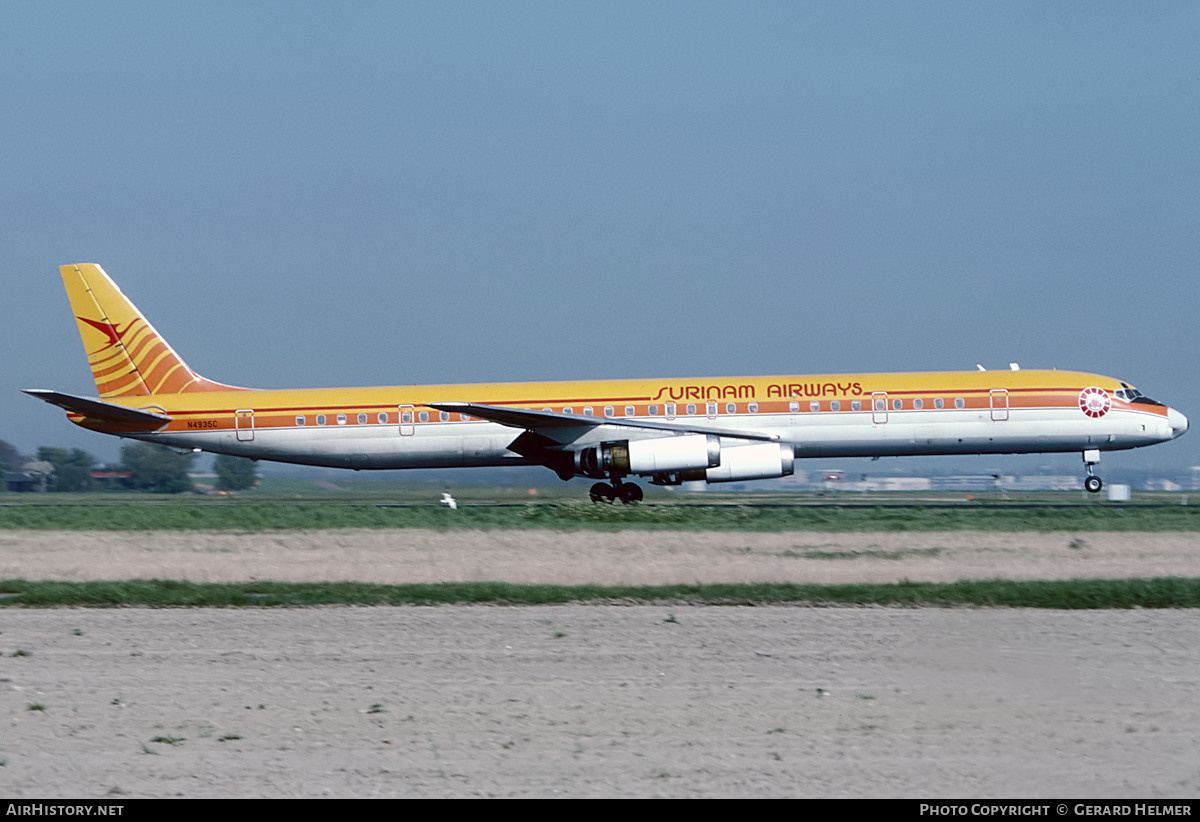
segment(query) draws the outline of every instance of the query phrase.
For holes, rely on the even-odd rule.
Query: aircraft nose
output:
[[[1172,437],[1177,438],[1186,432],[1188,428],[1188,421],[1185,415],[1178,411],[1172,408],[1168,408],[1168,422],[1172,430]]]

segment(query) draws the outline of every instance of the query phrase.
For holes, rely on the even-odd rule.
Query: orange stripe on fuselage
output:
[[[698,412],[691,414],[675,414],[674,417],[708,417],[753,419],[781,415],[791,416],[863,414],[872,413],[869,396],[836,401],[844,405],[837,412],[828,406],[835,400],[810,401],[821,405],[819,412],[810,410],[809,401],[789,400],[757,401],[759,412],[751,413],[746,410],[748,402],[735,403],[737,411],[728,414],[725,402],[719,402],[717,414],[709,415],[704,407],[707,403],[695,403]],[[358,423],[354,415],[361,413],[396,415],[397,403],[373,403],[369,404],[346,404],[296,405],[255,408],[256,427],[296,427],[292,415],[347,415],[346,425],[392,426],[398,423],[391,415],[385,423],[379,423],[376,416],[363,423]],[[986,411],[991,408],[990,399],[981,391],[964,391],[957,394],[973,395],[962,410],[951,405],[938,409],[931,404],[938,396],[922,392],[922,398],[930,403],[920,410],[909,406],[898,410],[888,407],[888,414]],[[172,430],[187,430],[187,418],[223,418],[220,430],[232,430],[236,409],[231,407],[206,410],[189,409],[172,412],[175,419]],[[1010,402],[1009,408],[1071,410],[1077,407],[1077,394],[1073,392],[1041,399],[1025,395],[1018,404]],[[510,407],[526,407],[535,410],[554,404],[599,405],[605,401],[578,397],[570,400],[519,403],[510,401],[499,401],[488,404]],[[465,422],[458,419],[440,420],[440,410],[413,403],[415,425]],[[1116,400],[1114,408],[1164,415],[1166,411],[1154,406],[1136,407]],[[666,413],[648,414],[648,404],[636,405],[633,417],[660,419],[667,417]],[[857,412],[849,406],[852,399],[858,399],[862,404]],[[418,415],[424,410],[433,417],[422,423]],[[796,411],[789,410],[791,401],[799,403]],[[631,417],[622,413],[614,415],[614,419]],[[603,419],[603,415],[590,415],[588,419]],[[896,391],[893,395],[917,393]],[[953,399],[954,395],[950,394],[941,399]]]

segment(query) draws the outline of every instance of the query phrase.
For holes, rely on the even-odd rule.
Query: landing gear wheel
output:
[[[601,502],[612,503],[616,495],[616,491],[610,484],[599,482],[590,487],[589,496],[593,503],[597,503]]]
[[[1096,493],[1100,491],[1103,486],[1101,479],[1095,476],[1093,467],[1099,463],[1101,454],[1098,449],[1091,449],[1083,451],[1082,456],[1086,468],[1087,474],[1084,483],[1085,489],[1091,493]]]
[[[630,504],[640,502],[643,498],[643,492],[640,486],[635,483],[621,483],[616,489],[617,495],[624,504]]]
[[[611,484],[601,482],[596,483],[589,489],[589,497],[593,503],[611,503],[618,499],[625,504],[633,504],[643,500],[643,492],[640,486],[635,483],[618,482]]]

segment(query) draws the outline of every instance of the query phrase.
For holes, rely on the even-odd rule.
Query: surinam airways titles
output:
[[[665,401],[743,399],[757,399],[757,393],[754,384],[685,384],[681,385],[663,385],[650,401]],[[836,396],[861,396],[867,393],[860,382],[794,383],[771,383],[766,388],[766,398],[802,398]]]

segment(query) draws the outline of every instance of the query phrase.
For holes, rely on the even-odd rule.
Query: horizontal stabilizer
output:
[[[122,406],[96,399],[91,399],[45,389],[23,389],[24,393],[89,419],[111,424],[131,432],[151,432],[159,430],[171,421],[171,417],[164,414]]]
[[[463,413],[511,427],[544,433],[554,429],[612,426],[678,433],[699,433],[734,438],[761,441],[778,441],[779,435],[735,429],[695,425],[685,422],[672,422],[639,418],[632,419],[590,416],[462,402],[445,402],[441,403],[426,403],[430,407],[449,412]]]

